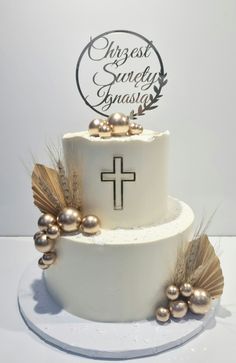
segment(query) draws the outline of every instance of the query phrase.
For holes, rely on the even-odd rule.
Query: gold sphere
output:
[[[42,260],[44,264],[49,266],[53,264],[55,262],[56,258],[56,253],[53,251],[45,253],[44,254],[42,258]]]
[[[129,118],[125,115],[121,113],[114,113],[110,115],[107,120],[112,129],[112,135],[117,136],[119,136],[126,135],[129,130]]]
[[[143,127],[140,125],[134,122],[131,122],[129,125],[129,134],[132,135],[138,135],[142,133],[143,131]]]
[[[88,215],[83,218],[81,224],[81,231],[86,234],[96,234],[100,229],[100,222],[98,218],[98,217],[92,215]]]
[[[173,285],[169,285],[166,290],[166,295],[168,299],[174,301],[172,300],[176,300],[179,296],[179,290],[177,286]]]
[[[197,289],[194,289],[193,293],[190,298],[188,302],[189,308],[191,311],[192,312],[196,314],[205,314],[210,310],[211,304],[211,297],[209,293],[205,290],[200,288],[195,288]]]
[[[56,225],[51,225],[53,226],[49,226],[49,228],[48,228],[46,233],[48,238],[51,239],[57,239],[60,235],[60,230],[58,226]]]
[[[57,222],[56,221],[56,220],[54,216],[50,214],[45,214],[41,215],[38,221],[38,226],[40,230],[41,231],[42,231],[46,232],[47,228]]]
[[[160,322],[166,322],[168,321],[170,317],[170,313],[169,309],[162,307],[158,307],[160,308],[157,308],[155,315],[156,313],[156,319]]]
[[[34,241],[40,237],[45,233],[41,231],[39,231],[35,233],[33,237]]]
[[[42,235],[35,239],[35,248],[40,252],[45,253],[50,251],[54,248],[55,242],[54,240],[48,239],[46,234],[42,234]]]
[[[43,270],[47,269],[49,266],[49,265],[44,264],[42,257],[38,260],[38,266]]]
[[[171,301],[169,307],[170,313],[173,317],[178,319],[183,318],[186,314],[188,310],[188,306],[186,302],[181,300],[174,300],[176,301]]]
[[[193,288],[191,284],[186,282],[184,283],[180,286],[180,294],[185,297],[189,297],[191,296],[193,292]]]
[[[57,218],[57,221],[61,229],[65,232],[75,232],[79,230],[80,222],[81,224],[81,219],[80,214],[78,210],[74,208],[64,208],[59,214]]]
[[[95,119],[91,121],[89,125],[88,132],[89,130],[89,135],[92,136],[99,136],[99,126],[102,124],[103,120],[99,119]]]
[[[99,136],[102,138],[110,138],[112,134],[112,130],[110,126],[111,125],[109,125],[105,123],[103,125],[102,123],[99,127]]]

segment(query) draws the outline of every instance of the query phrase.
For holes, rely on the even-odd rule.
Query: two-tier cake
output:
[[[156,308],[165,298],[165,287],[171,279],[174,270],[178,248],[183,241],[189,241],[192,236],[193,212],[185,203],[168,196],[167,179],[169,139],[169,131],[159,133],[145,129],[142,134],[105,138],[90,136],[87,131],[71,134],[66,134],[63,138],[63,147],[66,166],[70,174],[70,168],[78,172],[81,198],[81,216],[95,215],[100,219],[101,231],[93,236],[80,233],[73,235],[61,236],[56,243],[57,261],[44,272],[48,291],[61,306],[73,314],[92,320],[114,322],[140,320],[154,317]]]

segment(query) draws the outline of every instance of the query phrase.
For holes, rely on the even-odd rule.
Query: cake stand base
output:
[[[183,319],[179,321],[172,320],[168,323],[160,324],[154,320],[125,323],[109,323],[95,322],[80,318],[69,313],[56,304],[50,296],[46,288],[42,272],[35,263],[29,266],[24,273],[20,282],[18,292],[18,301],[21,314],[28,327],[45,341],[59,348],[71,353],[78,354],[94,358],[113,359],[125,359],[153,355],[164,351],[182,344],[203,330],[207,323],[214,317],[214,313],[218,302],[216,301],[209,312],[203,317],[197,316],[190,313]]]

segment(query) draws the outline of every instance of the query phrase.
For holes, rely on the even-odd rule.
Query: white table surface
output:
[[[83,357],[66,353],[54,347],[49,345],[43,341],[27,328],[18,310],[17,301],[17,289],[19,280],[24,270],[33,260],[40,256],[34,248],[32,237],[0,237],[1,252],[0,275],[0,363],[15,362],[33,363],[89,362],[95,360]],[[150,363],[181,362],[202,363],[212,362],[217,363],[227,363],[236,362],[236,237],[211,237],[211,241],[216,245],[216,249],[220,257],[225,278],[225,289],[221,301],[221,305],[214,320],[208,325],[205,331],[182,346],[176,348],[152,357],[143,358],[132,360],[129,362]]]

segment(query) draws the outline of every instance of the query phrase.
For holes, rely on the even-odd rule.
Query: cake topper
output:
[[[76,69],[76,80],[79,93],[87,105],[97,113],[106,117],[120,109],[124,114],[129,115],[129,120],[135,119],[139,116],[143,116],[146,112],[157,108],[159,99],[162,97],[161,91],[167,82],[167,74],[164,70],[164,66],[160,55],[153,42],[142,35],[132,31],[126,30],[111,30],[103,33],[91,39],[79,56]],[[110,134],[108,128],[104,126],[104,133]]]

